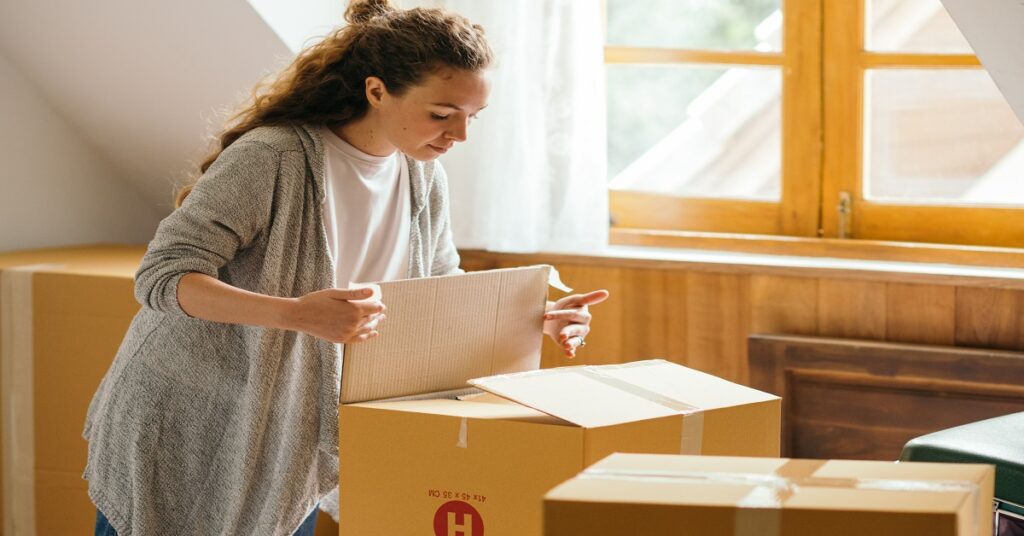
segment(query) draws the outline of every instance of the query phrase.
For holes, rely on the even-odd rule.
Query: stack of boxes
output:
[[[538,370],[542,319],[550,267],[531,267],[380,285],[390,318],[378,340],[345,351],[340,422],[340,492],[341,534],[433,534],[437,536],[718,535],[981,535],[991,528],[992,466],[779,459],[781,399],[664,360]],[[481,392],[454,397],[467,383]],[[392,316],[401,310],[419,310],[417,318]],[[418,308],[400,306],[415,301]]]
[[[0,443],[2,447],[2,533],[9,535],[56,535],[92,533],[96,512],[89,498],[82,475],[88,446],[81,436],[86,410],[95,390],[111,362],[139,305],[133,297],[133,276],[145,249],[140,247],[96,246],[0,254],[0,394]]]
[[[616,365],[539,370],[541,324],[552,268],[541,266],[380,284],[389,315],[377,340],[346,348],[340,412],[340,501],[342,534],[424,534],[469,536],[602,534],[759,534],[789,536],[812,534],[889,534],[990,535],[993,468],[981,465],[779,460],[780,404],[779,398],[665,361],[655,360]],[[94,247],[0,255],[0,379],[3,383],[2,516],[6,534],[68,534],[89,532],[95,515],[81,476],[87,445],[79,436],[87,405],[137,309],[131,282],[144,248]]]

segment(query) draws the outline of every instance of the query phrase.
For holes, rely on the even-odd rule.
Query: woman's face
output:
[[[417,160],[424,161],[433,160],[446,152],[457,142],[466,141],[469,125],[486,105],[491,86],[484,73],[450,69],[445,69],[428,76],[420,85],[412,86],[400,96],[391,95],[384,90],[379,101],[375,103],[384,137],[390,146]]]

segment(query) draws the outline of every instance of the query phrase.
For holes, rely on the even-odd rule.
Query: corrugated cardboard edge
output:
[[[350,386],[345,374],[345,356],[342,355],[341,362],[342,372],[341,379],[340,404],[356,403],[382,399],[394,399],[412,397],[429,397],[432,393],[438,391],[422,390],[406,393],[392,393],[382,396],[378,393],[367,400],[360,396],[351,394],[355,389]],[[557,272],[553,266],[547,265],[534,265],[522,267],[505,268],[480,272],[472,272],[465,274],[455,274],[425,278],[437,285],[436,281],[449,278],[456,278],[476,274],[543,270],[547,271],[545,279],[548,286],[554,286],[556,282],[561,285]],[[543,334],[538,332],[536,348],[536,354],[532,367],[539,367],[540,359],[540,349],[543,342]],[[497,331],[500,327],[496,322],[492,336],[492,346],[498,344],[497,337]],[[538,304],[538,323],[543,312],[543,304],[546,299],[546,294]],[[493,361],[495,357],[495,351],[493,347],[488,357],[491,361],[490,370],[496,370]],[[387,286],[388,284],[408,282],[413,280],[394,281],[382,282],[381,284]],[[454,384],[444,392],[452,392],[458,387]],[[348,351],[347,347],[342,346],[342,351]],[[364,359],[367,357],[360,354],[359,359]],[[497,284],[504,284],[503,280]],[[430,329],[431,335],[434,329]]]
[[[2,445],[4,534],[31,536],[36,534],[33,384],[34,380],[33,317],[33,279],[35,272],[63,267],[54,263],[11,267],[0,271],[0,409],[3,413],[3,428],[0,432],[0,445]]]

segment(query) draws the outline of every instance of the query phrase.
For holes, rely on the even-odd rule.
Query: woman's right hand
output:
[[[372,297],[372,289],[327,289],[310,293],[298,298],[291,299],[285,315],[288,329],[299,331],[336,343],[344,343],[348,344],[362,342],[378,336],[376,329],[379,323],[385,319],[385,306],[377,301],[360,301]]]

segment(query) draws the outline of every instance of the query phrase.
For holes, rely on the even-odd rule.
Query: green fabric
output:
[[[908,461],[962,463],[985,463],[994,465],[996,470],[995,497],[1024,506],[1024,412],[967,424],[919,437],[908,442],[902,451],[901,460]],[[1005,510],[1024,515],[1024,510],[1007,505]]]

